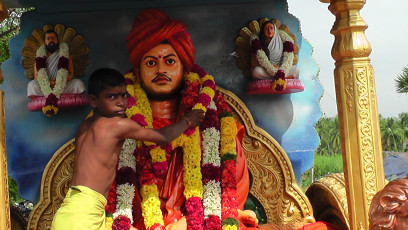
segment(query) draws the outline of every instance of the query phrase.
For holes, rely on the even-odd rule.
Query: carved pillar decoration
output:
[[[0,130],[0,188],[0,229],[8,230],[11,228],[10,219],[9,193],[8,190],[8,174],[7,167],[6,144],[6,134],[5,120],[4,97],[4,92],[0,90]]]
[[[336,20],[330,32],[336,37],[332,48],[332,57],[336,61],[334,73],[337,103],[341,135],[344,171],[346,184],[350,229],[369,229],[369,223],[368,214],[371,201],[373,197],[385,184],[383,165],[381,140],[373,68],[368,57],[371,52],[371,47],[364,32],[367,27],[359,12],[366,0],[320,0],[321,2],[330,3],[329,10],[336,16]]]

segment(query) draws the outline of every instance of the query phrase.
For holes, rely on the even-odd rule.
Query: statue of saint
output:
[[[229,229],[257,227],[258,221],[254,212],[249,210],[242,211],[249,192],[249,175],[241,143],[244,131],[242,126],[235,121],[227,104],[217,92],[213,77],[209,75],[200,67],[194,64],[194,46],[183,21],[171,19],[165,12],[155,9],[147,9],[140,12],[137,16],[127,38],[129,56],[133,69],[125,75],[129,97],[127,116],[144,127],[152,127],[156,129],[169,125],[180,119],[185,112],[198,107],[206,112],[206,116],[201,126],[194,129],[189,129],[169,145],[160,146],[147,142],[125,141],[119,160],[116,181],[108,195],[107,216],[108,227],[114,228],[132,225],[138,229],[188,229],[219,229],[223,226]]]
[[[59,42],[58,34],[53,30],[51,29],[44,32],[44,44],[39,47],[36,53],[34,68],[34,79],[30,81],[27,87],[27,96],[30,98],[35,98],[43,95],[46,99],[45,105],[42,109],[45,115],[50,116],[56,114],[58,110],[58,100],[62,93],[75,94],[79,94],[84,93],[86,89],[82,81],[78,79],[74,79],[74,73],[72,59],[69,53],[69,48],[67,44]]]
[[[293,58],[287,57],[286,56],[293,56],[293,41],[289,41],[291,40],[289,35],[282,31],[280,33],[277,27],[271,20],[263,23],[260,30],[259,37],[259,41],[262,46],[257,49],[261,48],[264,53],[258,52],[253,52],[251,61],[252,60],[251,64],[252,68],[252,75],[253,79],[257,80],[262,79],[270,79],[276,76],[275,75],[273,69],[269,67],[271,63],[274,68],[281,69],[285,72],[284,77],[288,79],[299,79],[299,70],[294,64],[292,66]],[[286,36],[288,38],[284,41]],[[268,61],[269,63],[263,63]],[[290,47],[290,42],[292,44]],[[285,51],[287,53],[285,56]]]

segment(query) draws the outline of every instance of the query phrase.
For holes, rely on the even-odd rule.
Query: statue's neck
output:
[[[172,122],[175,122],[177,118],[178,113],[179,101],[179,98],[163,101],[159,101],[149,100],[152,111],[152,115],[155,117],[168,119]]]

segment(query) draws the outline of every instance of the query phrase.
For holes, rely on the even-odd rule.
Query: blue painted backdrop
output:
[[[181,19],[186,23],[195,45],[196,53],[196,63],[202,66],[214,76],[217,84],[233,92],[247,105],[253,116],[256,124],[264,129],[279,142],[290,158],[298,181],[302,173],[311,168],[313,164],[313,155],[320,141],[313,127],[322,114],[318,102],[323,90],[317,78],[318,67],[312,58],[312,46],[301,37],[299,21],[287,12],[287,4],[285,0],[245,1],[165,1],[135,1],[125,0],[119,1],[97,0],[81,1],[45,0],[39,1],[21,0],[16,2],[20,6],[35,6],[36,10],[24,14],[21,21],[21,33],[10,41],[11,57],[2,66],[5,81],[1,88],[5,93],[7,145],[9,175],[16,179],[20,187],[20,193],[24,198],[37,202],[39,198],[41,175],[47,163],[54,153],[65,143],[74,137],[80,123],[90,111],[89,107],[68,111],[62,111],[56,116],[47,119],[41,112],[30,112],[27,108],[26,86],[29,80],[24,74],[24,70],[21,66],[21,50],[27,37],[35,30],[46,24],[61,24],[73,28],[84,37],[90,50],[90,62],[85,75],[82,79],[86,85],[89,74],[94,70],[101,67],[112,67],[124,72],[130,69],[126,47],[126,37],[136,15],[142,8],[151,7],[163,9],[172,17]],[[303,92],[287,95],[245,95],[245,88],[248,80],[237,67],[235,58],[231,54],[235,48],[234,42],[241,28],[248,25],[250,21],[261,17],[276,18],[289,27],[296,36],[300,49],[298,66],[300,70],[300,78],[306,87]]]

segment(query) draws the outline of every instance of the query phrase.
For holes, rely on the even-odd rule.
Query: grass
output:
[[[314,160],[314,170],[313,181],[317,180],[331,173],[339,173],[343,172],[343,165],[342,156],[341,154],[331,155],[332,156],[326,155],[320,155],[316,154]],[[302,187],[304,188],[308,187],[311,183],[311,170],[309,170],[302,175]]]

